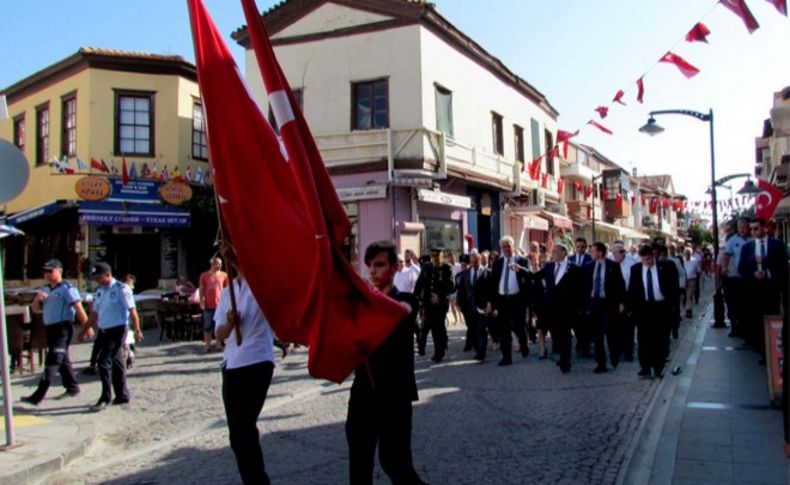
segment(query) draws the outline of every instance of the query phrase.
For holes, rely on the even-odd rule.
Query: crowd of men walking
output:
[[[584,238],[577,238],[573,248],[563,242],[556,242],[548,258],[534,242],[526,255],[517,255],[513,238],[506,236],[500,240],[501,256],[485,251],[461,255],[458,263],[445,262],[445,251],[433,247],[429,261],[420,262],[412,251],[407,251],[401,259],[395,282],[401,292],[413,292],[421,304],[422,325],[416,330],[418,352],[424,356],[428,334],[432,335],[434,346],[433,361],[439,363],[445,358],[448,342],[445,321],[449,309],[456,304],[467,325],[465,351],[474,351],[476,361],[485,361],[490,339],[501,351],[500,366],[511,366],[513,334],[517,339],[522,357],[529,356],[529,341],[539,343],[540,359],[549,358],[549,338],[551,353],[558,354],[557,365],[564,374],[571,370],[573,346],[579,356],[596,358],[595,373],[603,373],[622,362],[638,358],[641,377],[662,377],[669,352],[670,337],[678,338],[679,325],[684,318],[692,319],[694,303],[699,301],[703,280],[724,285],[733,337],[739,336],[764,356],[763,315],[778,314],[782,284],[787,281],[785,248],[778,240],[767,237],[766,221],[742,219],[738,224],[738,233],[731,235],[717,265],[705,247],[680,247],[658,238],[651,243],[629,248],[620,240],[609,246],[598,241],[589,246]]]

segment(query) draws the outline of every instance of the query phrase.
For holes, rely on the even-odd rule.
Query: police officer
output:
[[[115,394],[112,404],[122,405],[129,403],[130,397],[126,381],[126,370],[122,352],[127,324],[131,320],[135,341],[140,342],[143,338],[131,288],[113,278],[109,264],[98,262],[91,268],[91,276],[98,285],[90,321],[98,325],[99,331],[96,344],[99,348],[98,361],[99,372],[102,384],[102,392],[97,403],[89,408],[94,412],[102,411],[110,404],[113,390]]]
[[[445,324],[446,315],[449,309],[449,297],[455,285],[451,266],[443,261],[443,248],[432,248],[431,253],[431,261],[423,264],[415,288],[414,296],[420,300],[424,315],[423,327],[418,342],[418,351],[420,355],[425,355],[428,332],[432,334],[434,345],[434,354],[431,360],[435,363],[441,362],[447,350],[448,339]]]
[[[44,276],[48,283],[43,287],[34,300],[34,307],[43,306],[43,319],[47,333],[47,352],[45,368],[37,389],[32,395],[21,398],[22,401],[37,406],[44,398],[56,373],[60,373],[63,387],[67,390],[59,398],[76,396],[81,391],[74,374],[68,352],[74,332],[73,323],[76,317],[82,325],[86,324],[88,319],[81,303],[81,298],[78,290],[62,278],[63,265],[59,260],[54,259],[47,262],[43,267]]]

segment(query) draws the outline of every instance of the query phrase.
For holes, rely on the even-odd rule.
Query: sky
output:
[[[635,166],[640,174],[672,174],[676,190],[695,200],[703,199],[711,178],[708,125],[690,117],[664,115],[657,120],[667,131],[652,138],[637,131],[646,121],[650,110],[671,109],[714,110],[717,178],[734,173],[754,172],[755,142],[772,105],[773,93],[790,85],[790,20],[780,15],[767,0],[746,0],[762,27],[750,35],[739,18],[712,0],[435,0],[439,12],[540,91],[559,112],[558,128],[573,131],[585,125],[598,105],[608,105],[619,89],[626,90],[625,106],[613,106],[607,119],[599,121],[615,133],[610,136],[587,126],[576,140],[590,145],[628,170]],[[180,55],[191,61],[194,57],[185,0],[140,0],[119,2],[102,0],[0,0],[0,86],[4,87],[87,46]],[[242,67],[244,50],[229,37],[244,22],[240,2],[233,0],[203,0]],[[674,66],[654,63],[670,49],[701,69],[701,73],[688,81]],[[684,42],[684,36],[695,23],[702,19],[712,32],[708,44]],[[644,105],[636,102],[635,81],[646,72]],[[268,9],[280,0],[257,0],[260,10]]]

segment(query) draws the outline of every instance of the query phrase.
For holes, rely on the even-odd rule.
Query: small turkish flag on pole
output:
[[[784,195],[783,191],[779,188],[761,178],[758,178],[758,187],[762,190],[757,195],[755,199],[755,216],[766,221],[770,220],[773,216],[779,203]]]
[[[703,42],[708,43],[706,38],[710,33],[709,29],[703,22],[699,22],[687,33],[686,37],[686,41],[691,42]]]

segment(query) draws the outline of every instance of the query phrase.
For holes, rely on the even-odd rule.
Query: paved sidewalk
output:
[[[758,355],[744,346],[740,340],[729,338],[727,330],[712,329],[705,323],[699,324],[690,354],[677,379],[659,391],[659,401],[648,419],[654,423],[653,433],[656,440],[651,464],[639,470],[631,470],[626,483],[675,484],[790,484],[790,460],[785,458],[781,410],[770,408],[765,367],[757,364]],[[650,431],[641,438],[650,442]]]

